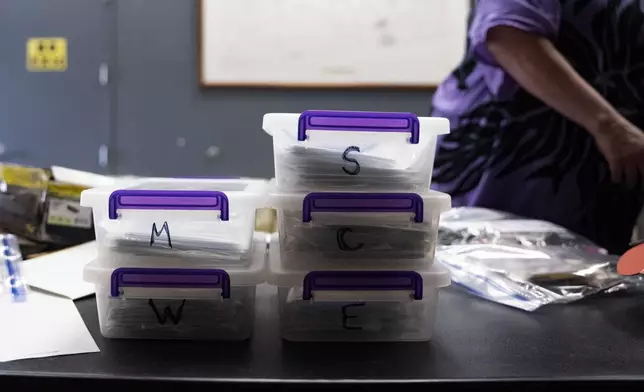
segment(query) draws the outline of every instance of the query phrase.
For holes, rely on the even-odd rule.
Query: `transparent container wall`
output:
[[[216,257],[212,254],[197,250],[177,251],[170,249],[160,248],[158,254],[148,250],[139,253],[136,248],[130,246],[112,247],[105,247],[99,248],[97,260],[101,266],[111,268],[128,267],[133,266],[150,268],[150,267],[173,268],[194,268],[233,267],[245,267],[250,265],[258,258],[262,258],[266,251],[266,238],[259,235],[254,237],[250,245],[250,251],[243,257],[232,258]]]
[[[123,252],[148,253],[158,255],[168,254],[177,257],[177,251],[188,257],[200,257],[234,260],[246,259],[251,246],[256,209],[262,205],[266,194],[266,182],[262,180],[226,180],[169,179],[165,180],[143,180],[120,189],[98,188],[83,192],[84,205],[93,207],[97,240],[101,248],[115,248]]]
[[[230,298],[174,298],[170,299],[156,298],[134,298],[110,297],[109,285],[97,284],[97,302],[100,327],[102,335],[109,338],[158,339],[223,340],[244,340],[250,338],[253,326],[256,287],[232,287]]]
[[[254,208],[248,208],[244,211],[231,213],[228,221],[220,221],[218,211],[168,211],[146,210],[125,210],[119,213],[119,220],[104,219],[101,223],[102,232],[105,237],[100,245],[121,250],[142,253],[177,255],[179,251],[188,256],[238,260],[247,258],[251,248],[253,233],[255,212]]]
[[[274,138],[274,145],[276,182],[279,188],[288,191],[333,190],[351,189],[356,190],[370,190],[425,191],[429,189],[433,167],[436,144],[435,139],[420,145],[411,145],[406,142],[406,136],[401,134],[383,135],[374,134],[374,140],[364,133],[350,132],[334,135],[312,132],[309,140],[300,142]]]
[[[338,300],[323,302],[301,299],[302,287],[287,288],[279,286],[278,293],[279,309],[282,338],[291,341],[345,341],[349,342],[368,341],[390,342],[409,341],[427,341],[432,337],[436,315],[438,296],[438,289],[425,286],[423,299],[400,302],[392,301],[344,301]]]
[[[300,114],[267,114],[264,118],[264,129],[273,136],[276,180],[278,188],[284,191],[341,190],[350,188],[355,191],[375,190],[382,191],[392,190],[421,192],[429,189],[435,154],[437,135],[450,131],[447,119],[419,118],[409,113],[343,112],[325,111],[307,111]]]
[[[423,222],[413,222],[409,214],[373,213],[327,213],[315,215],[310,222],[302,222],[302,210],[278,210],[278,222],[281,256],[284,263],[299,262],[306,260],[322,259],[334,262],[354,259],[358,260],[425,259],[433,260],[437,239],[439,214],[426,216]]]

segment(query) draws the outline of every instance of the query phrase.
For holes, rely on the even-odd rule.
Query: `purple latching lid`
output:
[[[113,220],[118,219],[118,215],[117,211],[121,209],[144,210],[220,210],[220,220],[225,221],[229,221],[229,205],[228,198],[225,193],[217,191],[173,190],[152,190],[124,189],[112,192],[108,201],[108,209],[109,219]]]
[[[230,298],[230,277],[224,270],[214,269],[191,269],[169,268],[118,268],[112,272],[111,279],[111,288],[110,293],[112,297],[120,297],[122,287],[155,288],[184,288],[207,289],[222,289],[222,298]]]
[[[317,192],[308,194],[303,198],[302,213],[302,222],[311,222],[313,212],[387,212],[396,213],[409,212],[414,213],[414,222],[418,223],[422,223],[424,218],[424,205],[423,198],[417,194],[411,193],[360,193],[338,192]]]
[[[306,134],[307,130],[331,131],[353,131],[376,132],[391,132],[410,133],[409,143],[414,144],[419,144],[420,128],[419,120],[416,115],[411,113],[406,113],[335,111],[328,111],[311,110],[301,113],[298,124],[298,140],[303,142],[307,138]]]
[[[309,300],[313,298],[313,291],[413,291],[412,298],[416,300],[423,300],[423,279],[421,275],[414,271],[312,271],[307,274],[303,281],[303,300]]]

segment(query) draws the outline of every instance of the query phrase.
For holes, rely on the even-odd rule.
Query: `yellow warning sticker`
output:
[[[65,71],[68,65],[67,52],[67,39],[59,37],[37,37],[28,39],[26,47],[26,67],[28,71]]]

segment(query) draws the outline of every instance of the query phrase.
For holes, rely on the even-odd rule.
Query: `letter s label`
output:
[[[352,152],[360,152],[360,148],[356,146],[349,146],[351,147],[347,147],[342,156],[342,160],[355,164],[355,167],[350,170],[343,166],[342,169],[346,174],[351,175],[357,175],[360,171],[360,165],[356,159],[348,157],[348,154]]]

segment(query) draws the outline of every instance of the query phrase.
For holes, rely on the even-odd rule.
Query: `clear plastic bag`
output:
[[[489,244],[442,246],[437,249],[437,259],[449,268],[454,283],[462,286],[474,294],[492,301],[529,311],[551,303],[568,303],[616,286],[622,283],[624,279],[615,272],[614,264],[617,257],[595,254],[588,254],[576,249],[555,247],[527,248]]]
[[[585,238],[562,227],[546,221],[527,219],[507,213],[481,208],[462,207],[453,209],[441,215],[441,222],[439,230],[439,244],[444,245],[469,244],[490,244],[535,247],[551,246],[577,248],[592,254],[608,254],[605,250]]]
[[[615,272],[617,257],[608,255],[606,251],[587,239],[564,228],[545,221],[525,219],[514,215],[487,209],[463,207],[451,210],[441,216],[439,235],[439,245],[435,257],[449,268],[453,281],[476,295],[498,303],[530,311],[551,303],[568,303],[596,293],[620,286],[626,281]]]
[[[27,291],[25,282],[21,273],[22,256],[20,250],[17,239],[14,235],[8,234],[0,234],[0,249],[2,256],[2,265],[0,271],[0,279],[2,284],[0,286],[0,296],[10,296],[12,300],[19,301],[24,299]]]

